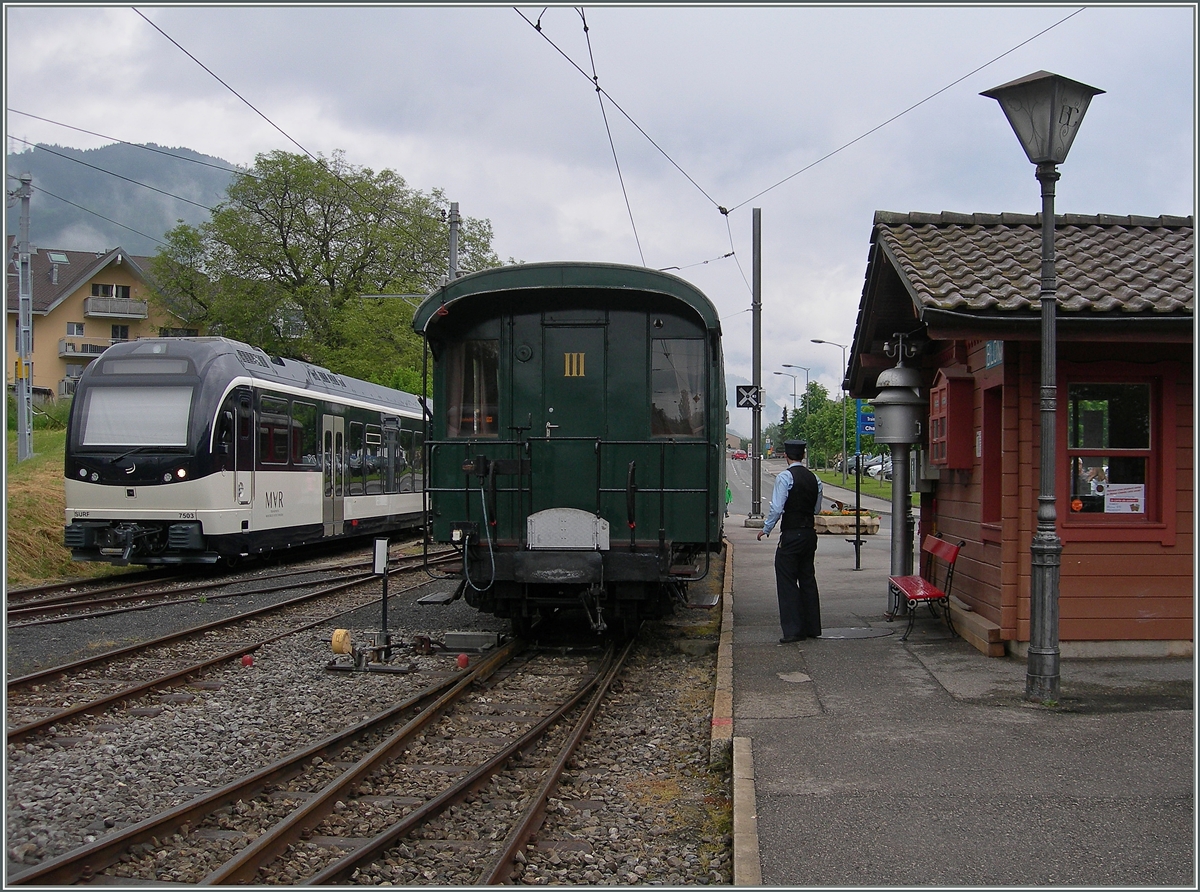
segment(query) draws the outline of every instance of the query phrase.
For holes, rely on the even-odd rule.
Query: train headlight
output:
[[[167,472],[163,474],[163,482],[171,482],[173,478],[172,472]]]
[[[176,477],[181,480],[186,478],[187,472],[185,468],[181,468],[176,471]]]
[[[99,475],[97,471],[92,471],[89,478],[93,482],[97,482],[99,479]]]
[[[79,473],[80,478],[86,478],[88,474],[87,468],[80,468]]]

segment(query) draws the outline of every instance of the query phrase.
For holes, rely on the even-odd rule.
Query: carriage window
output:
[[[293,463],[299,466],[314,467],[318,466],[318,423],[316,405],[299,401],[293,401],[291,414],[292,422],[292,441]]]
[[[499,430],[498,414],[499,340],[483,340],[471,340],[451,345],[446,353],[446,373],[447,437],[497,437]]]
[[[1151,456],[1151,408],[1150,385],[1141,383],[1071,383],[1068,389],[1068,452],[1070,463],[1071,495],[1071,513],[1147,514],[1147,464]]]
[[[349,466],[349,495],[362,495],[364,491],[364,425],[360,422],[351,422],[349,426],[348,446],[349,452],[348,458]]]
[[[263,464],[287,464],[289,455],[289,432],[290,420],[287,400],[263,396],[260,401],[258,449],[260,460]]]
[[[705,342],[701,339],[653,339],[651,370],[651,436],[703,436],[705,431]]]
[[[383,449],[381,428],[377,425],[367,424],[365,430],[365,440],[363,464],[364,478],[364,490],[367,495],[379,494],[383,493]]]

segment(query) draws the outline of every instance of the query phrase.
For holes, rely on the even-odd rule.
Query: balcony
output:
[[[110,345],[120,342],[109,339],[71,337],[59,339],[58,346],[58,358],[81,358],[86,361],[105,352]]]
[[[75,377],[65,377],[58,382],[58,388],[57,395],[60,400],[74,394],[79,379]]]
[[[84,315],[90,317],[101,317],[131,319],[146,319],[148,315],[148,301],[127,298],[105,297],[89,297],[84,300]]]

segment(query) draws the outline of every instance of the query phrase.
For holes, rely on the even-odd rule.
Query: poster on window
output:
[[[1105,487],[1104,498],[1104,513],[1143,513],[1145,509],[1145,484],[1124,484],[1110,483]]]

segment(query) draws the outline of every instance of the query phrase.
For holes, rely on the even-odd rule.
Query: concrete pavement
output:
[[[854,547],[839,536],[820,536],[816,562],[824,631],[822,639],[781,646],[772,562],[777,536],[759,541],[737,513],[725,525],[732,552],[726,571],[726,598],[714,729],[732,737],[734,772],[734,884],[787,886],[978,885],[1195,885],[1195,734],[1192,659],[1062,660],[1062,694],[1057,706],[1024,701],[1025,663],[1012,658],[988,658],[955,636],[923,609],[909,642],[901,642],[902,622],[886,623],[886,580],[890,556],[888,522],[863,544],[860,570],[855,570]]]

